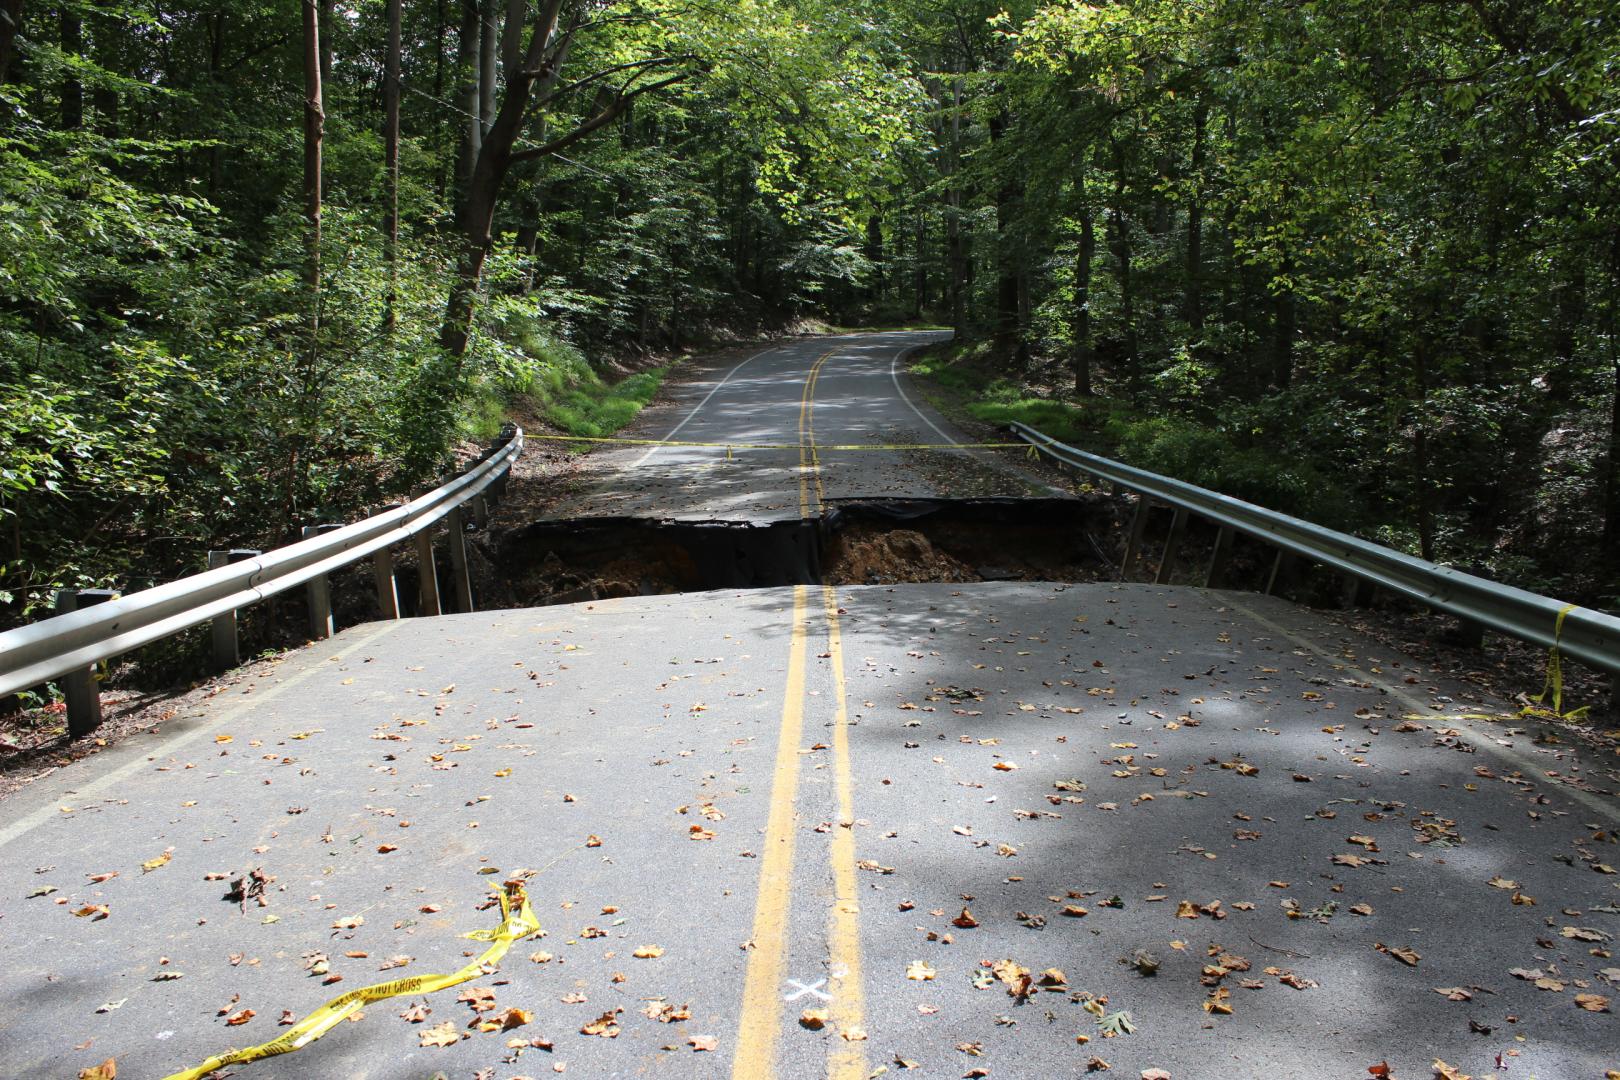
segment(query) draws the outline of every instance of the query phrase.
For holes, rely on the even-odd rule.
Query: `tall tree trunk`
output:
[[[480,136],[488,132],[494,118],[497,74],[497,11],[498,0],[479,0],[480,12],[479,49],[479,100]]]
[[[994,346],[998,357],[1006,364],[1021,354],[1021,330],[1020,307],[1022,267],[1022,247],[1016,236],[1018,213],[1022,195],[1022,186],[1013,168],[1002,168],[1003,180],[996,193],[997,255],[997,277]],[[1003,114],[990,118],[989,129],[992,145],[1005,140],[1008,118]]]
[[[460,114],[457,118],[461,128],[456,161],[457,208],[463,207],[470,197],[470,185],[481,147],[483,130],[480,115],[480,0],[460,0],[461,11],[456,68],[457,89],[455,101]]]
[[[1074,307],[1072,323],[1074,383],[1075,393],[1083,398],[1093,395],[1090,302],[1090,285],[1096,248],[1094,214],[1087,188],[1086,161],[1083,152],[1079,163],[1076,183],[1081,231],[1074,266]]]
[[[1274,297],[1275,314],[1273,326],[1272,359],[1272,380],[1277,389],[1287,389],[1292,381],[1294,339],[1297,331],[1297,306],[1291,284],[1275,292]],[[1292,258],[1285,258],[1280,271],[1280,275],[1291,280],[1294,267]]]
[[[947,158],[949,171],[949,180],[946,192],[947,258],[947,285],[951,326],[958,340],[967,334],[967,302],[968,278],[966,245],[961,217],[962,192],[958,178],[960,170],[962,82],[959,76],[951,80],[952,104]]]
[[[1205,154],[1205,136],[1208,108],[1202,101],[1195,108],[1193,142],[1190,165],[1192,189],[1187,220],[1186,269],[1184,304],[1184,316],[1194,335],[1201,333],[1204,321],[1202,290],[1203,258],[1202,249],[1203,215],[1202,182]]]
[[[95,131],[106,138],[119,138],[119,99],[117,91],[98,82],[90,89],[90,97],[95,116]],[[116,33],[109,18],[104,17],[91,23],[91,53],[99,67],[107,71],[117,70],[118,60],[115,50]],[[116,0],[99,0],[99,6],[105,9],[112,9]]]
[[[299,478],[307,465],[303,456],[312,426],[316,392],[321,312],[322,170],[324,115],[321,70],[320,0],[304,0],[304,57],[305,91],[304,156],[304,209],[307,222],[306,282],[309,292],[308,345],[299,368],[298,430],[290,442],[286,502],[286,526],[291,527],[298,517],[298,498],[303,486]]]
[[[1115,177],[1113,205],[1110,209],[1110,228],[1116,263],[1116,273],[1120,294],[1125,337],[1122,361],[1127,386],[1133,394],[1140,389],[1139,341],[1135,313],[1136,300],[1132,272],[1132,249],[1130,241],[1130,226],[1126,216],[1125,200],[1126,190],[1126,161],[1124,144],[1116,138],[1113,143],[1115,162]]]
[[[208,75],[210,93],[216,95],[222,92],[218,80],[222,65],[226,10],[222,9],[211,15],[208,20],[209,32]],[[223,159],[224,149],[223,140],[218,140],[208,149],[209,169],[208,191],[211,199],[217,196],[223,185],[224,164]]]
[[[442,102],[445,96],[446,67],[445,60],[445,40],[450,26],[446,10],[447,0],[435,0],[434,6],[437,19],[435,36],[433,98]],[[441,154],[441,160],[445,163],[436,175],[436,192],[441,204],[447,199],[451,169],[450,163],[455,155]],[[451,133],[461,130],[453,112],[445,111],[442,115],[448,118]],[[452,134],[452,142],[456,137]]]
[[[23,19],[22,10],[24,0],[0,0],[0,84],[4,84],[8,78],[10,62],[13,54],[14,39],[21,28]]]
[[[386,195],[387,205],[385,223],[386,245],[385,254],[388,271],[388,286],[383,326],[391,335],[397,324],[398,279],[400,94],[401,66],[401,0],[387,0],[387,37],[384,90],[385,120],[385,164],[387,191]]]
[[[868,300],[881,303],[885,290],[884,255],[883,235],[880,214],[874,213],[868,217],[865,235],[864,253],[872,268],[872,278],[865,291]]]
[[[920,208],[915,214],[914,233],[915,255],[913,270],[913,292],[910,313],[913,319],[920,320],[924,311],[930,305],[928,267],[926,258],[927,240],[927,218]]]
[[[1419,330],[1413,352],[1413,369],[1417,392],[1414,407],[1417,411],[1414,424],[1413,447],[1413,498],[1421,557],[1432,562],[1435,557],[1435,531],[1434,514],[1435,494],[1430,485],[1430,451],[1428,439],[1427,399],[1429,384],[1429,351],[1431,347],[1427,331]]]
[[[1620,567],[1620,232],[1616,232],[1611,243],[1606,318],[1607,340],[1613,379],[1605,490],[1605,508],[1602,547],[1609,565]]]
[[[60,118],[62,130],[76,130],[83,125],[83,85],[71,67],[63,75],[61,87]],[[83,38],[81,17],[79,11],[71,5],[65,3],[60,10],[60,45],[63,53],[77,59],[83,55]]]

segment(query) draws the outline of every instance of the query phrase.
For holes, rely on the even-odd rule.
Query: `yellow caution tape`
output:
[[[1554,644],[1550,647],[1546,679],[1541,693],[1529,699],[1537,704],[1524,707],[1521,711],[1523,715],[1531,715],[1569,721],[1584,719],[1591,708],[1586,705],[1568,712],[1563,712],[1561,656],[1559,648],[1564,621],[1569,612],[1579,606],[1573,603],[1563,606],[1556,619]],[[1543,706],[1550,692],[1552,699],[1551,709]]]
[[[218,1069],[297,1051],[318,1039],[366,1004],[395,997],[432,993],[476,978],[503,957],[513,943],[539,932],[541,928],[531,909],[521,880],[506,881],[499,897],[502,921],[495,929],[468,932],[464,937],[492,943],[480,956],[453,974],[415,976],[358,988],[330,1000],[271,1042],[214,1056],[195,1067],[171,1075],[164,1080],[197,1080]]]
[[[1037,456],[1035,445],[1022,442],[872,444],[731,443],[723,442],[593,437],[543,434],[533,435],[526,433],[525,439],[626,445],[713,448],[725,448],[729,458],[732,450],[790,450],[837,451],[949,450],[983,448],[1026,448],[1031,456]]]
[[[1523,706],[1517,714],[1500,714],[1464,713],[1443,715],[1425,714],[1408,714],[1404,719],[1415,720],[1480,720],[1493,722],[1508,721],[1530,717],[1568,721],[1577,721],[1586,718],[1591,706],[1583,706],[1564,713],[1562,702],[1563,684],[1559,644],[1565,617],[1579,605],[1573,604],[1564,605],[1556,618],[1554,642],[1550,648],[1545,682],[1542,691],[1527,700],[1536,703]],[[1550,709],[1544,705],[1549,694],[1553,697]]]

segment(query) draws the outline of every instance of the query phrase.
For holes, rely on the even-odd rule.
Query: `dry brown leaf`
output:
[[[1409,947],[1388,947],[1381,943],[1375,943],[1374,948],[1378,951],[1390,956],[1409,966],[1416,967],[1421,959],[1421,955]]]
[[[224,1022],[229,1026],[238,1026],[249,1022],[256,1014],[254,1010],[250,1008],[246,1008],[228,1016]]]
[[[690,1019],[690,1005],[673,1006],[658,999],[648,1004],[642,1014],[661,1023],[670,1023]]]
[[[1581,1009],[1593,1012],[1610,1012],[1610,999],[1602,995],[1587,993],[1574,996],[1574,1003]]]
[[[621,1033],[616,1018],[622,1010],[617,1008],[602,1014],[596,1019],[585,1024],[580,1030],[581,1034],[606,1038],[616,1038]]]
[[[461,1035],[452,1021],[446,1021],[438,1025],[424,1030],[419,1033],[419,1045],[423,1047],[448,1047],[460,1041]]]
[[[109,1057],[101,1064],[81,1069],[78,1075],[78,1080],[116,1080],[117,1070],[115,1059]]]
[[[503,1031],[508,1030],[531,1023],[534,1018],[532,1012],[516,1007],[511,1007],[492,1019],[499,1023],[499,1029]]]
[[[829,1020],[829,1012],[824,1009],[805,1009],[801,1014],[799,1021],[800,1025],[810,1030],[821,1030]]]
[[[686,1040],[694,1052],[712,1052],[718,1049],[718,1039],[713,1036],[691,1036]]]
[[[975,928],[980,925],[978,921],[972,914],[969,908],[964,906],[960,915],[952,920],[952,925],[964,929]]]
[[[649,959],[658,958],[663,956],[665,951],[662,947],[655,945],[643,945],[634,950],[632,955],[636,958]]]
[[[1441,1080],[1472,1080],[1472,1077],[1457,1070],[1440,1059],[1436,1058],[1432,1063],[1432,1068],[1435,1076]]]

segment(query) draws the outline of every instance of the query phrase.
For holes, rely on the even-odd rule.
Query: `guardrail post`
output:
[[[1372,583],[1354,574],[1346,574],[1344,578],[1345,582],[1345,590],[1343,598],[1344,607],[1349,608],[1370,606],[1377,588]]]
[[[1175,510],[1163,553],[1155,578],[1155,584],[1169,584],[1172,578],[1175,559],[1186,530],[1189,514],[1188,509],[1178,506]]]
[[[400,615],[393,553],[390,548],[384,547],[377,550],[373,556],[373,575],[380,618],[387,620],[399,619]],[[384,507],[382,512],[389,512],[398,509],[401,504],[395,503]]]
[[[102,706],[94,666],[69,673],[61,679],[61,686],[66,703],[69,739],[75,739],[89,734],[102,724]],[[61,590],[55,596],[55,609],[58,614],[66,614],[113,599],[117,594],[113,590],[101,589]]]
[[[335,629],[331,606],[328,576],[322,574],[310,580],[306,586],[310,633],[313,640],[323,640],[333,636]],[[316,526],[307,526],[301,531],[304,539],[341,528],[338,524],[328,524]]]
[[[1293,553],[1285,549],[1279,548],[1267,581],[1265,591],[1266,595],[1278,595],[1280,589],[1285,588],[1292,573],[1295,557]]]
[[[459,506],[450,510],[446,517],[447,538],[452,574],[453,601],[456,611],[466,613],[474,610],[466,546],[466,525],[463,510]]]
[[[482,529],[487,526],[490,514],[488,498],[481,493],[470,500],[473,520],[477,527]]]
[[[215,671],[226,671],[240,664],[237,611],[233,609],[212,618],[211,624],[211,656],[212,666]],[[259,556],[261,552],[254,549],[232,549],[228,550],[208,550],[207,555],[207,568],[213,569]]]
[[[432,525],[416,533],[415,542],[418,559],[418,614],[424,616],[441,614],[440,596],[433,550]]]
[[[1207,568],[1203,587],[1207,589],[1220,588],[1223,581],[1226,567],[1230,557],[1235,535],[1230,528],[1223,526],[1218,531],[1210,561]]]
[[[1482,650],[1486,628],[1484,624],[1465,618],[1458,618],[1457,640],[1459,644],[1466,648],[1473,650]]]
[[[1153,500],[1144,494],[1139,493],[1121,566],[1120,575],[1122,579],[1127,577],[1137,557],[1145,531]]]

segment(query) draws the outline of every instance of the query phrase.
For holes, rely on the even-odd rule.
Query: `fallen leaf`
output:
[[[1610,1012],[1610,999],[1602,995],[1587,993],[1574,996],[1575,1005],[1584,1010],[1594,1012]]]
[[[711,1036],[691,1036],[686,1040],[694,1052],[714,1052],[718,1046],[718,1038]]]
[[[828,1011],[823,1009],[805,1009],[801,1014],[799,1022],[802,1026],[810,1030],[821,1030],[828,1021],[829,1015]]]
[[[81,1069],[78,1075],[79,1080],[116,1080],[117,1070],[115,1059],[109,1058],[102,1063],[98,1065]]]
[[[1373,947],[1378,951],[1390,956],[1409,966],[1416,967],[1421,959],[1421,955],[1409,947],[1396,947],[1392,948],[1376,942]]]
[[[908,980],[917,981],[929,981],[934,979],[936,975],[936,970],[921,959],[910,962],[906,970],[906,976]]]
[[[635,949],[632,955],[636,958],[649,959],[662,957],[666,951],[661,947],[656,945],[644,945]]]
[[[620,1033],[616,1018],[622,1010],[615,1008],[602,1014],[596,1019],[585,1024],[580,1030],[581,1034],[606,1038],[617,1038]]]
[[[438,1025],[421,1031],[419,1045],[423,1047],[448,1047],[460,1041],[461,1035],[452,1021],[446,1021]]]
[[[691,1019],[690,1005],[673,1006],[659,1000],[650,1003],[643,1011],[643,1015],[662,1023],[669,1023]]]
[[[156,870],[167,864],[171,861],[173,849],[168,849],[159,855],[149,860],[142,862],[141,866],[143,873],[148,873]]]
[[[965,929],[978,927],[980,925],[978,921],[972,914],[969,908],[964,906],[960,915],[952,920],[952,925]]]
[[[532,1012],[516,1007],[510,1007],[504,1012],[493,1018],[498,1024],[500,1030],[505,1031],[531,1023],[534,1018]]]
[[[224,1022],[229,1026],[238,1026],[249,1022],[256,1014],[254,1010],[250,1008],[246,1008],[228,1016]]]
[[[1473,995],[1470,991],[1462,987],[1445,987],[1441,988],[1434,988],[1434,992],[1443,995],[1450,1001],[1459,1002],[1471,1000]]]
[[[1472,1077],[1457,1070],[1440,1059],[1436,1058],[1432,1063],[1433,1073],[1441,1080],[1472,1080]]]

